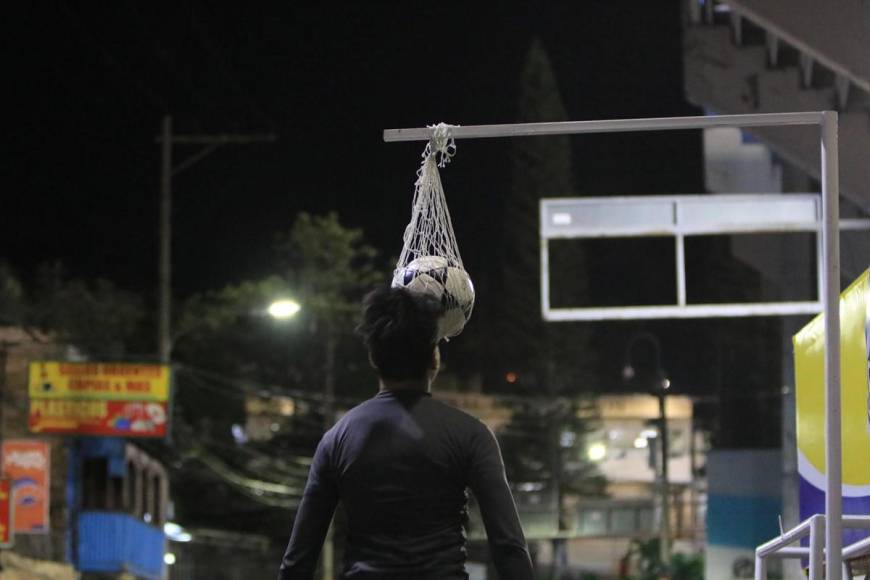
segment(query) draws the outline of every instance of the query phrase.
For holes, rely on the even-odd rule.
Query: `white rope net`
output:
[[[423,161],[417,173],[411,218],[405,230],[403,247],[394,272],[394,284],[409,263],[421,257],[438,256],[446,259],[449,265],[464,269],[455,236],[440,177],[439,170],[448,164],[456,151],[456,146],[451,134],[451,125],[440,123],[429,127],[433,130],[433,135],[422,155]]]
[[[449,163],[456,150],[450,125],[442,123],[430,127],[432,136],[423,153],[423,161],[417,173],[411,218],[405,230],[403,238],[404,244],[393,275],[392,285],[405,287],[413,291],[424,292],[438,299],[444,309],[439,322],[439,336],[447,339],[459,335],[471,315],[474,303],[474,289],[470,278],[463,265],[448,209],[439,171]]]

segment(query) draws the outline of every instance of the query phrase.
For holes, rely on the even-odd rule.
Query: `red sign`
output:
[[[47,442],[35,440],[8,440],[3,442],[3,474],[12,480],[12,498],[14,506],[14,524],[13,528],[15,533],[44,533],[49,530],[50,472],[50,448]]]
[[[157,402],[95,400],[31,399],[29,422],[30,431],[36,433],[133,437],[165,437],[167,431],[168,409],[166,402]]]
[[[12,493],[11,478],[0,478],[0,548],[8,548],[12,546],[14,537],[13,526],[13,516],[14,506],[12,500]]]

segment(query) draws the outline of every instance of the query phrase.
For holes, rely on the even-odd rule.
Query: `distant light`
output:
[[[518,378],[518,374],[514,372],[507,372],[505,376],[505,380],[509,383],[513,384],[517,382]]]
[[[643,449],[648,447],[648,439],[644,437],[637,437],[634,441],[634,447],[638,449]]]
[[[173,522],[166,522],[163,527],[164,533],[169,540],[183,543],[192,541],[192,535],[184,530],[181,526]]]
[[[164,558],[163,559],[165,564],[171,566],[175,564],[176,562],[176,557],[173,553],[169,552],[168,552],[164,554]]]
[[[268,312],[270,316],[276,319],[288,319],[296,315],[301,309],[301,305],[294,300],[278,300],[269,305]]]
[[[183,530],[181,526],[173,522],[166,522],[163,527],[164,529],[164,533],[168,536],[174,536],[182,532]]]
[[[270,426],[270,430],[274,433],[276,433],[280,430],[280,426],[277,422],[273,422]]]
[[[237,444],[243,444],[247,443],[248,439],[247,435],[245,432],[244,427],[238,424],[233,424],[231,428],[231,432],[234,440]]]
[[[634,378],[635,374],[634,368],[630,365],[626,365],[623,369],[622,374],[624,381],[628,381]]]
[[[560,443],[561,447],[566,448],[570,448],[575,444],[577,437],[576,433],[571,431],[563,431],[560,435]]]
[[[595,443],[590,446],[587,452],[587,455],[590,461],[600,461],[604,459],[607,454],[607,450],[606,446],[602,443]]]
[[[277,404],[279,413],[283,416],[293,416],[295,413],[295,409],[296,407],[294,399],[287,397],[274,397],[273,399]]]
[[[671,385],[671,381],[668,379],[666,378],[662,380],[662,386],[664,389],[668,389]]]
[[[517,490],[525,492],[533,492],[540,491],[544,488],[544,484],[539,482],[525,482],[517,485]]]

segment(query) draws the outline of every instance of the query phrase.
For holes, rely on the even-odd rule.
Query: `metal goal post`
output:
[[[734,127],[738,128],[805,125],[818,126],[821,163],[821,188],[822,216],[821,225],[824,274],[821,285],[825,319],[825,389],[826,423],[825,427],[826,461],[825,510],[826,579],[842,580],[842,487],[840,361],[839,283],[840,279],[839,226],[838,114],[834,111],[820,111],[737,115],[623,119],[493,125],[455,126],[450,129],[453,139],[489,138],[699,129],[719,127]],[[385,129],[382,136],[386,142],[407,141],[428,141],[432,136],[433,128]]]

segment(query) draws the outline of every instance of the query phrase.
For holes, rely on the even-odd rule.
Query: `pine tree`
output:
[[[542,320],[540,290],[539,202],[541,198],[572,196],[575,191],[570,137],[564,135],[515,139],[511,151],[511,177],[504,207],[504,238],[501,245],[501,285],[503,289],[497,321],[502,361],[509,364],[504,370],[516,371],[523,385],[538,391],[545,390],[553,393],[576,389],[583,376],[587,376],[592,358],[588,348],[588,329],[577,323],[547,323]],[[522,70],[517,122],[549,122],[566,120],[567,116],[549,57],[540,39],[534,38],[528,51]],[[586,260],[580,248],[574,243],[570,248],[551,255],[552,268],[572,273],[560,293],[571,295],[579,304],[587,294]]]
[[[575,192],[570,138],[566,135],[516,139],[512,144],[510,181],[505,200],[500,258],[501,292],[496,321],[499,352],[504,371],[516,372],[521,386],[538,395],[548,394],[551,400],[560,395],[575,396],[586,389],[592,360],[587,326],[574,323],[548,323],[542,320],[540,292],[539,202],[542,198],[572,196]],[[515,415],[503,436],[506,467],[511,477],[541,482],[549,495],[554,518],[562,526],[563,494],[584,494],[593,489],[600,494],[601,482],[594,469],[582,454],[568,466],[562,452],[560,438],[563,432],[580,433],[585,431],[584,422],[573,409],[566,413],[560,405],[542,405],[531,403],[531,407]],[[566,120],[567,116],[549,57],[541,41],[537,38],[532,41],[522,70],[517,122],[550,122]],[[585,256],[576,244],[550,256],[550,266],[572,274],[562,281],[568,286],[561,290],[580,302],[587,293],[587,273]],[[518,502],[523,502],[522,491],[517,488]]]

